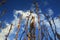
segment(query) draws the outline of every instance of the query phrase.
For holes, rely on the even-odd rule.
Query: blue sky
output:
[[[23,11],[29,10],[32,5],[33,1],[34,0],[7,0],[5,4],[1,6],[0,7],[0,13],[3,9],[7,9],[7,11],[5,15],[1,18],[0,19],[1,20],[10,20],[10,16],[12,16],[11,20],[13,20],[14,16],[13,18],[13,13],[14,9],[19,10],[25,10]],[[50,8],[54,11],[54,16],[60,15],[60,0],[35,0],[38,2],[39,6],[39,7],[44,13],[48,11],[46,10]],[[1,16],[1,12],[0,14]]]
[[[0,11],[1,11],[6,8],[7,9],[7,14],[6,15],[4,15],[5,17],[2,17],[4,19],[4,18],[6,19],[5,17],[6,17],[6,15],[7,15],[8,18],[8,17],[13,15],[13,11],[15,8],[16,10],[24,10],[24,11],[29,10],[31,6],[32,6],[33,0],[7,0],[6,3],[4,5],[0,6]],[[46,9],[51,8],[54,11],[54,16],[59,15],[60,12],[60,0],[36,0],[39,3],[39,7],[43,12],[46,12]],[[8,15],[10,15],[8,16]]]
[[[11,24],[12,21],[15,21],[15,17],[14,17],[14,14],[16,16],[14,12],[14,10],[21,10],[22,12],[25,12],[29,10],[31,10],[31,7],[33,7],[32,3],[33,4],[33,0],[7,0],[6,3],[0,6],[0,17],[2,15],[2,10],[6,9],[7,11],[6,11],[6,14],[5,14],[0,18],[0,21],[4,21],[7,22],[8,24]],[[42,14],[45,13],[49,14],[50,12],[48,11],[49,10],[51,9],[51,12],[53,15],[51,16],[56,17],[56,16],[60,15],[60,0],[36,0],[36,2],[38,2],[39,5],[39,8],[42,11]],[[45,20],[44,17],[43,18]],[[59,25],[58,25],[59,28]],[[48,23],[47,24],[48,25]],[[1,1],[0,1],[1,2]],[[49,12],[49,13],[48,12]],[[58,19],[57,19],[58,20]],[[55,20],[56,21],[56,20]],[[57,23],[57,22],[56,23]],[[23,24],[23,23],[22,23]],[[4,24],[5,25],[5,24]]]
[[[5,4],[1,6],[0,5],[0,10],[2,10],[6,8],[8,10],[7,15],[9,14],[10,16],[14,13],[13,12],[14,9],[19,10],[29,10],[32,5],[33,1],[34,0],[7,0]],[[49,8],[53,9],[54,13],[55,11],[54,15],[58,14],[57,15],[60,13],[60,0],[36,0],[39,4],[39,8],[43,11],[47,11],[45,10]],[[43,3],[46,2],[48,4]],[[8,14],[8,12],[9,12],[9,13]]]

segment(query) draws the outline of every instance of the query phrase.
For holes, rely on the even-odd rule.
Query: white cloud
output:
[[[19,12],[21,14],[23,19],[27,19],[25,18],[30,15],[30,11],[29,10],[25,12],[20,10],[16,10],[15,12],[16,16]],[[35,22],[39,21],[37,19],[37,15],[34,13],[32,13],[29,19],[30,21],[33,15],[35,18]]]
[[[59,18],[55,18],[54,20],[55,24],[57,27],[58,28],[60,28],[60,22]]]
[[[16,10],[15,12],[16,16],[19,12],[21,14],[23,19],[27,17],[26,16],[30,15],[30,14],[29,10],[25,12],[21,10]]]
[[[59,18],[55,18],[54,20],[57,30],[57,31],[60,35],[60,19]]]
[[[5,40],[5,35],[8,34],[10,27],[10,25],[8,24],[6,25],[9,26],[4,29],[2,29],[2,32],[0,34],[0,40]]]
[[[54,11],[53,13],[53,10],[50,8],[47,9],[48,15],[52,16],[50,15],[53,15]]]
[[[40,14],[40,20],[45,20],[45,16],[42,14]]]

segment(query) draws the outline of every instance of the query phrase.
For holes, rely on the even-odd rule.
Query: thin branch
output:
[[[18,25],[18,31],[17,29],[15,40],[18,40],[18,34],[20,30],[20,19]]]
[[[59,35],[56,31],[56,34],[59,40],[60,40],[60,33]]]
[[[13,24],[11,24],[11,26],[7,35],[6,36],[5,40],[7,40],[8,37],[12,29]]]
[[[50,25],[52,31],[54,35],[54,40],[55,38],[55,34],[53,29],[52,26],[51,22],[49,20],[49,16],[45,14],[44,15],[47,19]]]
[[[30,40],[33,40],[31,39],[35,40],[35,17],[32,16],[32,21],[31,19],[32,22],[30,24]]]
[[[55,38],[57,36],[59,40],[60,40],[60,34],[58,34],[56,30],[56,26],[53,18],[52,18],[54,26],[55,26]],[[54,39],[56,40],[56,38]]]

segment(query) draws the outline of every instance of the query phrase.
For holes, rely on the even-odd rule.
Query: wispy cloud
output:
[[[60,19],[56,17],[55,17],[54,21],[57,29],[56,29],[59,34],[60,34],[60,30],[59,32],[60,28]]]
[[[2,29],[2,32],[0,34],[0,40],[5,40],[5,35],[9,32],[10,26],[10,24],[5,24],[9,27],[7,27],[4,29]]]
[[[53,11],[51,8],[48,8],[47,11],[50,16],[53,15],[54,12]]]

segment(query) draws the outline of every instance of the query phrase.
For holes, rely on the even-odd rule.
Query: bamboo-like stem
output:
[[[25,36],[24,40],[25,40],[28,32],[28,25],[29,17],[28,17],[25,27],[25,34],[26,32]]]
[[[28,35],[28,22],[31,15],[31,12],[29,16],[27,16],[27,21],[25,26],[25,30],[23,31],[21,36],[20,39],[21,40],[23,34],[26,33],[25,36],[26,34],[28,38],[28,40],[30,39]],[[26,39],[26,36],[25,37],[24,39]]]
[[[32,22],[30,24],[30,40],[35,40],[35,17],[32,16],[32,21],[31,19]],[[33,31],[33,32],[32,33],[32,31]]]
[[[27,35],[26,31],[27,32],[28,21],[27,20],[25,27],[25,29],[22,33],[20,39],[21,40],[22,37],[25,32],[26,34]],[[26,38],[25,36],[24,40]]]
[[[53,40],[50,35],[47,29],[47,27],[43,26],[44,27],[41,31],[44,29],[45,32],[46,30],[46,35],[45,35],[46,37],[47,35],[46,40],[48,40],[48,36],[49,36],[50,40]],[[44,26],[44,21],[42,21],[42,22]],[[43,40],[43,36],[42,39],[40,40]],[[44,36],[44,32],[43,35]]]
[[[7,38],[9,35],[12,29],[13,24],[11,24],[11,26],[7,35],[6,36],[5,40],[7,40]]]
[[[60,39],[60,35],[58,34],[56,30],[56,26],[53,18],[52,19],[53,23],[55,27],[55,40],[56,40],[56,35],[58,38],[59,39]]]
[[[50,40],[54,40],[51,37],[46,27],[46,29],[47,34],[49,36]],[[48,38],[48,37],[47,37]],[[48,39],[47,39],[48,40]]]
[[[38,28],[39,31],[38,36],[38,40],[41,40],[40,36],[41,36],[40,30],[41,32],[40,21],[40,17],[38,13],[38,25],[39,23]]]
[[[44,31],[45,40],[48,40],[48,34],[47,29],[44,23],[44,21],[42,21],[43,25],[42,28],[43,26],[42,30]]]
[[[30,15],[26,18],[28,18],[27,21],[27,22],[26,26],[28,26],[28,22],[30,17],[32,13],[31,9],[30,11]],[[28,33],[27,36],[28,36],[28,40],[31,40],[30,35],[30,33]],[[26,32],[28,29],[26,28]]]
[[[56,31],[56,35],[58,38],[60,40],[60,33],[59,35]]]
[[[15,40],[18,40],[18,34],[20,30],[20,19],[18,25],[18,31],[17,29]]]
[[[48,31],[47,32],[47,27],[46,29],[48,37],[49,35],[50,40],[53,40],[50,35]]]
[[[15,39],[17,40],[18,38],[18,34],[20,30],[19,25],[18,26],[18,32],[17,30]]]
[[[55,37],[56,35],[59,40],[60,40],[60,34],[57,33],[56,29],[56,25],[54,21],[54,19],[52,19],[55,26]],[[60,16],[58,16],[59,18],[60,21]]]
[[[45,14],[44,15],[47,19],[49,23],[54,36],[54,39],[56,39],[54,31],[52,27],[52,25],[50,21],[49,20],[49,16]]]
[[[25,30],[24,30],[21,35],[20,40],[21,40],[21,37],[22,39],[24,32],[25,34]]]
[[[20,16],[17,28],[18,28],[17,32],[16,33],[15,40],[18,40],[18,34],[20,30],[20,27],[21,23],[20,25],[22,18],[22,16]]]
[[[38,7],[38,3],[36,2],[34,2],[34,4],[36,8],[36,13],[38,16],[38,25],[39,23],[38,28],[39,31],[38,36],[38,40],[41,40],[40,36],[41,36],[40,30],[41,32],[40,23],[40,15],[38,14],[39,8]]]
[[[56,40],[56,26],[54,22],[54,19],[52,18],[53,23],[55,27],[55,35],[54,33],[55,36],[55,40]]]

